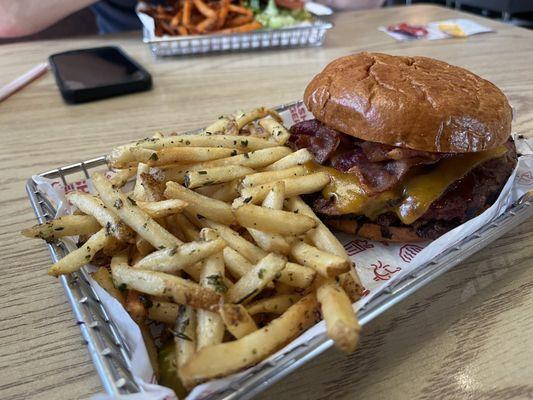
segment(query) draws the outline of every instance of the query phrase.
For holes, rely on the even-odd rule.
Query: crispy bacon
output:
[[[291,134],[288,145],[295,150],[297,149],[306,148],[314,155],[315,159],[318,163],[323,164],[328,160],[338,147],[341,141],[341,134],[337,131],[319,122],[319,121],[315,119],[301,122],[292,126],[290,130]]]
[[[403,179],[410,169],[416,166],[432,164],[447,156],[445,153],[433,153],[396,147],[384,144],[359,140],[343,134],[323,124],[316,119],[295,124],[291,129],[292,135],[290,141],[292,147],[298,149],[306,147],[313,153],[317,162],[324,165],[329,165],[343,172],[352,173],[356,175],[369,195],[376,194],[391,189]]]

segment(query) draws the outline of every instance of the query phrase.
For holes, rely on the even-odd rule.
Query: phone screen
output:
[[[73,90],[86,89],[117,84],[125,84],[137,81],[143,78],[143,72],[121,53],[113,48],[102,48],[89,51],[70,52],[55,56],[54,61],[57,72],[66,88]]]
[[[145,69],[128,56],[120,49],[116,47],[102,47],[96,48],[76,50],[52,55],[49,60],[61,93],[67,103],[78,103],[95,100],[131,93],[149,90],[152,85],[151,75]]]

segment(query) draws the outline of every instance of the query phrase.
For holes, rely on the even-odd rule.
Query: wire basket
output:
[[[316,47],[323,44],[328,30],[332,28],[334,24],[316,18],[311,24],[277,29],[264,29],[242,33],[220,35],[216,34],[187,36],[165,37],[156,37],[145,26],[143,30],[143,41],[149,45],[153,54],[157,56],[175,56],[237,51],[244,51],[279,48]]]
[[[142,388],[136,384],[130,371],[130,353],[121,334],[111,319],[88,280],[86,271],[83,267],[81,270],[68,276],[62,275],[60,279],[95,366],[106,392],[112,395],[141,392]],[[430,261],[422,265],[410,274],[392,285],[365,305],[359,312],[359,319],[362,326],[366,324],[391,307],[495,240],[533,215],[533,195],[530,191],[497,218]],[[270,361],[252,368],[229,388],[213,392],[203,400],[223,400],[250,399],[297,368],[326,350],[334,343],[323,334],[315,337],[305,343],[279,355]],[[108,170],[105,157],[93,159],[62,167],[40,174],[40,176],[51,179],[60,179],[65,188],[88,178],[91,172]],[[34,181],[30,179],[25,186],[39,224],[54,218],[56,210],[45,194],[39,191]],[[69,251],[67,244],[60,240],[47,244],[53,262],[56,262]],[[277,112],[283,112],[295,103],[276,108]]]

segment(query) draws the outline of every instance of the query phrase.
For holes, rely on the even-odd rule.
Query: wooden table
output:
[[[86,398],[103,390],[59,283],[45,274],[51,260],[42,242],[24,239],[17,232],[35,221],[24,188],[25,180],[33,174],[105,153],[111,146],[158,131],[182,130],[205,125],[218,115],[263,104],[270,106],[300,98],[307,81],[333,58],[361,50],[436,57],[467,68],[493,81],[506,92],[517,114],[513,129],[524,134],[533,133],[533,32],[474,17],[467,16],[495,28],[497,32],[464,39],[399,43],[377,30],[377,26],[404,21],[419,23],[467,15],[431,6],[416,6],[337,15],[336,25],[323,48],[156,60],[136,34],[0,46],[0,86],[58,51],[101,45],[120,45],[154,75],[154,89],[150,92],[77,106],[63,104],[50,73],[0,105],[1,144],[0,149],[2,291],[0,357],[0,399],[28,398],[33,399]],[[428,399],[432,398],[519,399],[533,396],[533,334],[533,261],[533,221],[529,221],[368,325],[357,353],[348,357],[330,350],[261,395],[262,399],[337,398],[372,399],[383,398]]]

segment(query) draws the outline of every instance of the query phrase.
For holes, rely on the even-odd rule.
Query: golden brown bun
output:
[[[451,152],[456,153],[481,151],[496,147],[506,142],[511,132],[512,110],[505,96],[495,85],[464,69],[427,57],[404,57],[375,53],[359,53],[334,60],[310,82],[305,91],[304,100],[307,107],[318,120],[342,132],[365,140],[430,152]]]
[[[400,242],[418,242],[428,240],[418,236],[413,228],[408,226],[402,227],[388,227],[385,229],[380,225],[366,222],[362,223],[352,219],[325,219],[322,221],[327,225],[340,231],[348,234],[355,235],[375,241]]]

